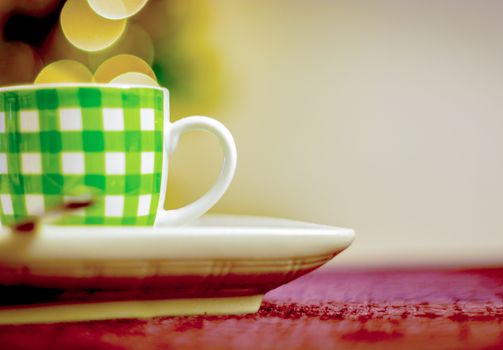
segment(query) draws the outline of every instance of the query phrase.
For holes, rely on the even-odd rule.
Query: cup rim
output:
[[[108,88],[124,89],[139,88],[149,88],[162,91],[168,93],[169,91],[166,87],[138,84],[132,84],[110,83],[94,83],[54,83],[32,84],[27,84],[13,85],[0,87],[0,93],[4,92],[8,92],[24,90],[37,90],[49,88],[74,88],[85,87]]]

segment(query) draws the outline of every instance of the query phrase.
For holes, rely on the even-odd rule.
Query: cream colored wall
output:
[[[211,15],[213,40],[221,51],[227,88],[226,99],[213,113],[231,129],[239,146],[239,167],[233,186],[213,211],[278,216],[355,228],[358,235],[355,245],[338,260],[339,264],[464,261],[492,262],[503,257],[503,159],[503,1],[388,1],[274,1],[220,0],[214,2]],[[218,172],[219,150],[210,138],[191,136],[183,141],[174,159],[170,183],[176,194],[170,204],[179,205],[202,193]]]

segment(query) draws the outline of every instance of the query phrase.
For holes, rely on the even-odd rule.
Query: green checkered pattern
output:
[[[79,189],[83,188],[96,195],[97,203],[84,211],[64,217],[58,224],[133,225],[154,225],[160,195],[163,149],[163,93],[161,89],[147,88],[92,87],[61,87],[53,88],[33,87],[35,88],[0,92],[0,220],[5,226],[42,213],[66,200]]]

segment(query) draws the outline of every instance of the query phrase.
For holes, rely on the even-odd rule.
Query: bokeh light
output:
[[[79,62],[72,60],[59,60],[48,65],[43,69],[39,73],[35,80],[35,84],[53,83],[70,82],[78,83],[81,82],[92,82],[92,74],[86,66]]]
[[[87,0],[90,7],[98,14],[103,17],[110,19],[122,19],[127,18],[135,14],[142,9],[148,0]]]
[[[156,81],[156,76],[149,64],[140,58],[136,56],[128,54],[121,54],[110,58],[103,62],[97,69],[94,76],[94,81],[101,83],[107,83],[122,74],[130,72],[142,73],[150,77]]]
[[[86,51],[95,51],[102,50],[110,46],[120,38],[126,27],[127,21],[123,19],[121,20],[111,20],[103,17],[94,12],[89,5],[86,0],[68,0],[64,6],[61,13],[60,21],[62,29],[67,39],[75,46]]]
[[[113,84],[139,85],[159,86],[156,80],[146,74],[134,72],[129,72],[118,76],[109,82]]]
[[[57,26],[46,40],[44,45],[43,58],[43,62],[48,63],[64,59],[69,59],[73,60],[78,61],[84,64],[87,60],[88,52],[80,50],[67,40],[60,26]]]
[[[111,46],[103,50],[89,53],[87,60],[91,69],[95,69],[108,58],[121,54],[130,54],[138,57],[142,59],[150,65],[153,63],[155,50],[154,49],[154,44],[149,34],[138,24],[129,22],[125,32],[118,41]]]

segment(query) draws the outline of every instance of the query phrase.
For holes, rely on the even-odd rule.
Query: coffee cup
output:
[[[169,91],[164,88],[150,86],[90,84],[39,84],[0,88],[0,219],[3,225],[10,225],[41,215],[64,202],[77,192],[89,192],[97,201],[91,206],[66,216],[54,223],[69,225],[133,225],[146,226],[183,224],[204,214],[218,201],[227,189],[234,175],[237,158],[235,143],[229,130],[215,119],[201,116],[191,116],[170,123],[169,112]],[[174,150],[181,135],[194,129],[212,133],[219,139],[224,155],[222,170],[213,187],[200,198],[181,208],[169,210],[164,209],[168,171],[168,157]]]

